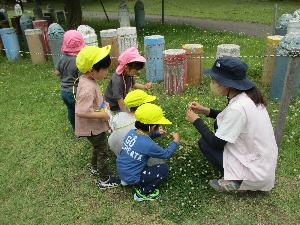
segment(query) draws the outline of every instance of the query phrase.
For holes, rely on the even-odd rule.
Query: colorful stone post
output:
[[[55,69],[61,57],[61,50],[63,39],[64,31],[62,27],[58,24],[56,23],[54,23],[50,25],[48,29],[48,37],[49,45],[51,52],[52,58],[54,65]]]
[[[98,48],[98,43],[97,36],[94,29],[91,27],[87,25],[80,25],[77,29],[78,33],[79,31],[83,37],[84,41],[86,46],[97,46]]]
[[[49,54],[50,52],[50,50],[48,42],[48,22],[45,20],[36,20],[32,22],[34,23],[33,24],[34,28],[39,29],[42,31],[43,37],[43,44],[46,54]]]
[[[275,56],[276,52],[276,48],[279,44],[283,36],[276,35],[274,36],[268,36],[267,39],[267,44],[265,52],[266,57],[264,59],[263,71],[261,79],[262,84],[266,85],[270,85],[272,78],[273,71],[276,57]]]
[[[276,23],[275,30],[275,35],[279,35],[284,36],[287,34],[287,29],[289,21],[294,17],[290,14],[282,14],[284,15],[280,16]]]
[[[300,21],[295,19],[291,19],[293,20],[290,20],[288,24],[287,31],[288,34],[293,33],[300,33]]]
[[[220,44],[222,45],[218,45],[217,48],[216,58],[219,58],[223,56],[227,56],[238,57],[240,56],[240,46],[235,44]]]
[[[145,68],[146,66],[146,77],[147,81],[155,82],[162,81],[163,79],[163,54],[165,43],[164,36],[158,35],[154,35],[150,36],[145,36],[144,39],[144,49],[146,61]]]
[[[18,39],[16,32],[14,28],[2,28],[0,31],[1,38],[5,49],[7,59],[13,61],[19,60],[20,56],[20,47]]]
[[[187,55],[187,83],[193,85],[198,85],[200,82],[202,77],[203,71],[203,45],[199,44],[186,44],[181,47],[186,51]]]
[[[3,20],[1,21],[0,22],[0,29],[3,28],[9,28],[9,24],[7,20]],[[1,37],[0,40],[0,54],[3,55],[5,54],[4,47]],[[3,10],[6,12],[4,9]]]
[[[130,22],[129,13],[128,7],[125,1],[126,0],[121,0],[119,6],[119,19],[120,27],[128,27],[130,26]]]
[[[122,27],[117,29],[118,40],[119,48],[119,54],[120,54],[128,48],[133,47],[134,47],[138,48],[137,39],[136,27]]]
[[[43,32],[39,29],[27,29],[26,31],[25,29],[25,34],[27,41],[29,50],[31,57],[32,63],[35,64],[42,64],[46,62],[46,51],[44,47],[44,37]]]
[[[17,3],[14,7],[14,10],[15,16],[20,16],[24,13],[22,13],[22,9],[20,5],[18,4]]]
[[[289,57],[289,52],[290,52],[294,49],[300,49],[300,33],[290,33],[285,36],[281,41],[276,50],[276,54],[275,65],[273,72],[272,78],[271,91],[270,89],[272,99],[277,100],[281,99],[285,78],[287,72],[289,61],[292,57]],[[296,74],[292,87],[292,96],[296,96],[298,92],[300,84],[300,65],[298,62],[298,66],[296,69]],[[296,57],[299,61],[300,57]]]
[[[134,7],[135,17],[135,23],[137,28],[141,28],[145,26],[145,14],[144,5],[142,1],[140,0],[136,0]]]
[[[115,29],[107,29],[109,30],[104,30],[100,31],[101,43],[102,46],[110,45],[112,46],[111,49],[110,55],[112,60],[111,67],[112,69],[116,69],[118,65],[119,49],[118,41],[117,30]]]
[[[187,58],[186,51],[182,49],[169,49],[164,51],[164,84],[166,92],[170,95],[177,93],[181,93],[184,92],[186,86],[187,68]]]

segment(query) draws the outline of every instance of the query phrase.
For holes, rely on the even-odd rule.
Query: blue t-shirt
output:
[[[154,142],[149,136],[142,134],[138,133],[136,129],[134,129],[129,131],[124,140],[121,152],[117,157],[117,168],[118,174],[121,180],[131,185],[139,182],[141,173],[145,167],[149,158],[149,157],[166,159],[170,158],[173,153],[177,147],[177,143],[173,141],[168,145],[166,149],[164,149]]]

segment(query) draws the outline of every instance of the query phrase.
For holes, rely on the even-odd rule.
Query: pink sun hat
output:
[[[69,30],[64,33],[63,41],[61,49],[61,52],[72,56],[76,56],[79,52],[85,45],[84,40],[82,36],[78,31],[74,30]]]
[[[146,59],[142,56],[139,53],[137,48],[133,47],[129,48],[128,48],[119,56],[118,60],[119,64],[117,68],[116,69],[116,74],[121,75],[123,72],[125,68],[126,64],[133,62],[146,62]]]

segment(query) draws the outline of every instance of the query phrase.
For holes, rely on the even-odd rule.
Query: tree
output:
[[[67,25],[68,29],[76,29],[82,22],[82,12],[81,7],[80,0],[65,0],[65,5],[64,9],[66,13],[67,21]]]

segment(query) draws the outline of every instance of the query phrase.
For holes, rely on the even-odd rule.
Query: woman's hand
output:
[[[189,102],[188,109],[191,110],[192,110],[203,114],[207,116],[209,115],[210,111],[210,109],[204,106],[199,103],[195,102],[191,102],[190,104]]]
[[[188,109],[186,115],[186,120],[187,120],[192,123],[197,119],[200,117],[191,109]]]

